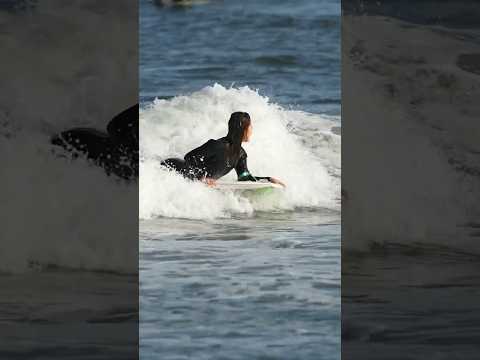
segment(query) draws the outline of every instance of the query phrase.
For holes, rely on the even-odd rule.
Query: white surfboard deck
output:
[[[216,186],[212,187],[220,190],[230,190],[235,191],[254,190],[270,188],[275,189],[277,188],[280,189],[284,188],[281,185],[268,182],[264,182],[258,181],[259,182],[245,181],[235,181],[231,182],[216,182]]]

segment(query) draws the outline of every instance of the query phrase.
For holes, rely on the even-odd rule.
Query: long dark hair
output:
[[[245,112],[236,112],[232,113],[228,123],[228,133],[226,137],[231,145],[230,151],[229,151],[231,155],[238,156],[241,149],[241,145],[247,130],[251,123],[251,120],[249,114]]]

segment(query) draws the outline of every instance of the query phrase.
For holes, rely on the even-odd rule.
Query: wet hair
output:
[[[250,115],[245,112],[236,112],[232,113],[228,123],[228,133],[226,137],[231,145],[231,151],[232,155],[238,156],[241,150],[241,145],[247,130],[251,123]]]

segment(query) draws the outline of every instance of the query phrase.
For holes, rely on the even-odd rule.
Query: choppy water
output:
[[[1,293],[0,332],[1,343],[0,358],[5,359],[132,359],[136,358],[138,347],[138,275],[133,276],[109,273],[91,272],[54,268],[40,272],[32,271],[13,275],[1,273],[0,278]]]
[[[150,100],[156,97],[171,97],[192,92],[217,82],[225,86],[236,85],[260,89],[261,93],[286,106],[316,113],[340,114],[340,0],[311,0],[289,1],[268,0],[259,2],[254,0],[236,1],[229,0],[221,1],[215,0],[189,7],[155,7],[150,0],[140,0],[140,76],[141,100]]]
[[[160,353],[164,359],[194,358],[199,359],[293,358],[298,359],[339,359],[340,285],[340,246],[338,214],[301,213],[266,215],[262,218],[236,218],[211,222],[160,219],[141,224],[141,257],[140,338],[142,359],[157,359]]]
[[[347,359],[367,358],[372,359],[423,359],[430,357],[437,359],[478,359],[480,331],[478,297],[480,293],[478,257],[448,248],[426,245],[408,246],[393,244],[373,250],[370,254],[343,254],[342,281],[342,355]]]
[[[339,38],[340,4],[336,1],[212,1],[185,7],[158,6],[147,0],[141,1],[140,40],[140,69],[142,109],[140,119],[141,154],[140,177],[140,358],[187,359],[240,359],[253,358],[312,359],[338,359],[340,355],[340,155],[340,91]],[[179,156],[209,139],[224,136],[228,115],[234,111],[248,111],[253,118],[254,132],[252,142],[245,145],[253,174],[275,176],[287,182],[287,191],[262,199],[217,191],[185,180],[158,167],[159,159],[169,156]]]

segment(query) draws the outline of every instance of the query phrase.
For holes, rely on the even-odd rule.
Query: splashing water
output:
[[[339,118],[286,109],[270,102],[268,98],[247,87],[228,88],[215,84],[192,94],[165,100],[157,99],[140,110],[140,218],[169,217],[197,219],[211,219],[221,217],[229,217],[236,213],[252,214],[256,211],[280,211],[298,208],[326,208],[339,210],[340,170],[340,137],[331,130],[339,126]],[[250,114],[254,130],[251,142],[243,145],[248,154],[249,171],[258,176],[272,176],[280,179],[287,184],[286,190],[278,196],[255,199],[230,192],[225,193],[207,187],[201,183],[185,180],[180,176],[161,167],[160,160],[169,157],[183,157],[185,153],[212,138],[220,138],[226,134],[228,118],[234,111],[245,111]],[[235,180],[235,172],[233,171],[223,179]]]

